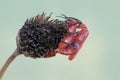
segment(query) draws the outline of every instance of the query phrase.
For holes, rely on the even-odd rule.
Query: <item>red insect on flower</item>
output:
[[[62,14],[63,18],[67,19],[65,20],[65,24],[66,23],[68,27],[66,35],[62,38],[58,45],[58,48],[54,50],[53,50],[47,55],[44,57],[51,57],[57,53],[63,54],[64,55],[68,55],[69,60],[72,60],[76,55],[81,48],[86,39],[89,34],[89,32],[85,24],[84,24],[79,20],[75,18],[71,17],[66,17],[66,16]],[[79,29],[79,31],[76,30]]]
[[[62,14],[62,16],[60,16],[66,20],[64,21],[63,21],[56,19],[49,20],[50,16],[51,18],[51,13],[49,16],[45,16],[45,13],[40,14],[42,15],[37,15],[37,16],[26,20],[26,21],[22,27],[19,31],[16,39],[17,47],[13,54],[10,56],[0,71],[0,79],[1,79],[4,73],[9,65],[18,55],[23,54],[27,57],[38,58],[49,58],[54,56],[58,53],[65,55],[67,55],[69,60],[72,60],[76,55],[81,48],[87,37],[89,33],[87,28],[86,25],[79,20],[75,18],[71,17],[68,17]]]

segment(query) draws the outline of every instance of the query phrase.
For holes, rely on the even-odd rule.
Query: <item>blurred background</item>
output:
[[[119,32],[120,26],[120,1],[118,0],[0,0],[0,69],[1,69],[3,65],[8,58],[16,48],[16,40],[15,40],[17,33],[24,23],[27,18],[30,18],[39,14],[39,13],[46,12],[48,16],[50,14],[49,13],[53,12],[52,18],[59,18],[55,16],[59,16],[61,14],[65,14],[65,15],[74,17],[79,19],[87,25],[90,32],[90,34],[88,37],[81,50],[75,59],[71,61],[68,60],[66,56],[58,54],[55,57],[46,59],[42,58],[38,59],[34,59],[26,57],[22,55],[16,58],[15,60],[9,67],[5,73],[2,80],[120,80],[120,45],[120,35],[119,37],[120,31]]]

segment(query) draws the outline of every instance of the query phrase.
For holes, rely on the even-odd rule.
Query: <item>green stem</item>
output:
[[[0,71],[0,80],[2,79],[2,77],[4,74],[6,70],[10,64],[19,54],[18,50],[16,49],[13,53],[7,60],[6,62]]]

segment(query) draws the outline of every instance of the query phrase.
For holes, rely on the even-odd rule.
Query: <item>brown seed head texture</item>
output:
[[[36,17],[32,17],[32,18],[26,20],[26,21],[22,27],[19,31],[16,38],[17,47],[13,53],[7,60],[0,71],[0,80],[2,79],[2,77],[4,74],[6,70],[11,63],[18,55],[23,54],[28,57],[36,58],[40,58],[43,57],[43,58],[51,52],[51,50],[57,49],[58,45],[62,38],[66,35],[67,31],[68,28],[66,23],[65,21],[61,21],[57,19],[54,19],[50,20],[51,14],[48,16],[45,15],[45,13],[40,14],[42,15],[37,15]]]
[[[50,21],[51,14],[48,16],[45,15],[45,13],[40,14],[42,15],[37,15],[37,16],[30,19],[27,19],[25,23],[21,29],[19,31],[16,39],[17,45],[17,47],[20,53],[25,55],[26,56],[34,58],[40,58],[49,53],[51,49],[56,49],[58,46],[58,44],[62,38],[66,35],[67,31],[67,23],[66,25],[65,21],[61,21],[57,19],[51,20]]]

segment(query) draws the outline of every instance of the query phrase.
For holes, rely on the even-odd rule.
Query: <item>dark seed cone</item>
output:
[[[45,13],[40,14],[42,15],[37,15],[37,16],[32,18],[28,20],[26,20],[25,24],[23,26],[19,31],[17,38],[17,46],[20,53],[25,55],[26,56],[34,58],[35,58],[39,57],[37,58],[43,57],[49,53],[51,49],[56,49],[58,46],[58,44],[60,41],[65,35],[67,31],[67,25],[64,21],[56,20],[58,19],[53,20],[49,20],[51,15],[51,13],[49,16],[45,16]]]
[[[9,58],[7,59],[6,63],[5,63],[0,71],[0,80],[1,80],[1,79],[4,74],[4,73],[13,60],[20,54],[24,54],[26,56],[34,58],[38,58],[46,56],[51,50],[52,48],[53,50],[57,48],[59,43],[64,36],[66,35],[68,27],[67,26],[66,22],[64,21],[60,21],[56,19],[54,20],[49,20],[49,19],[51,15],[51,13],[49,16],[45,16],[45,13],[42,13],[42,14],[32,18],[28,20],[26,20],[25,24],[23,26],[19,31],[16,39],[17,44],[17,48]]]

